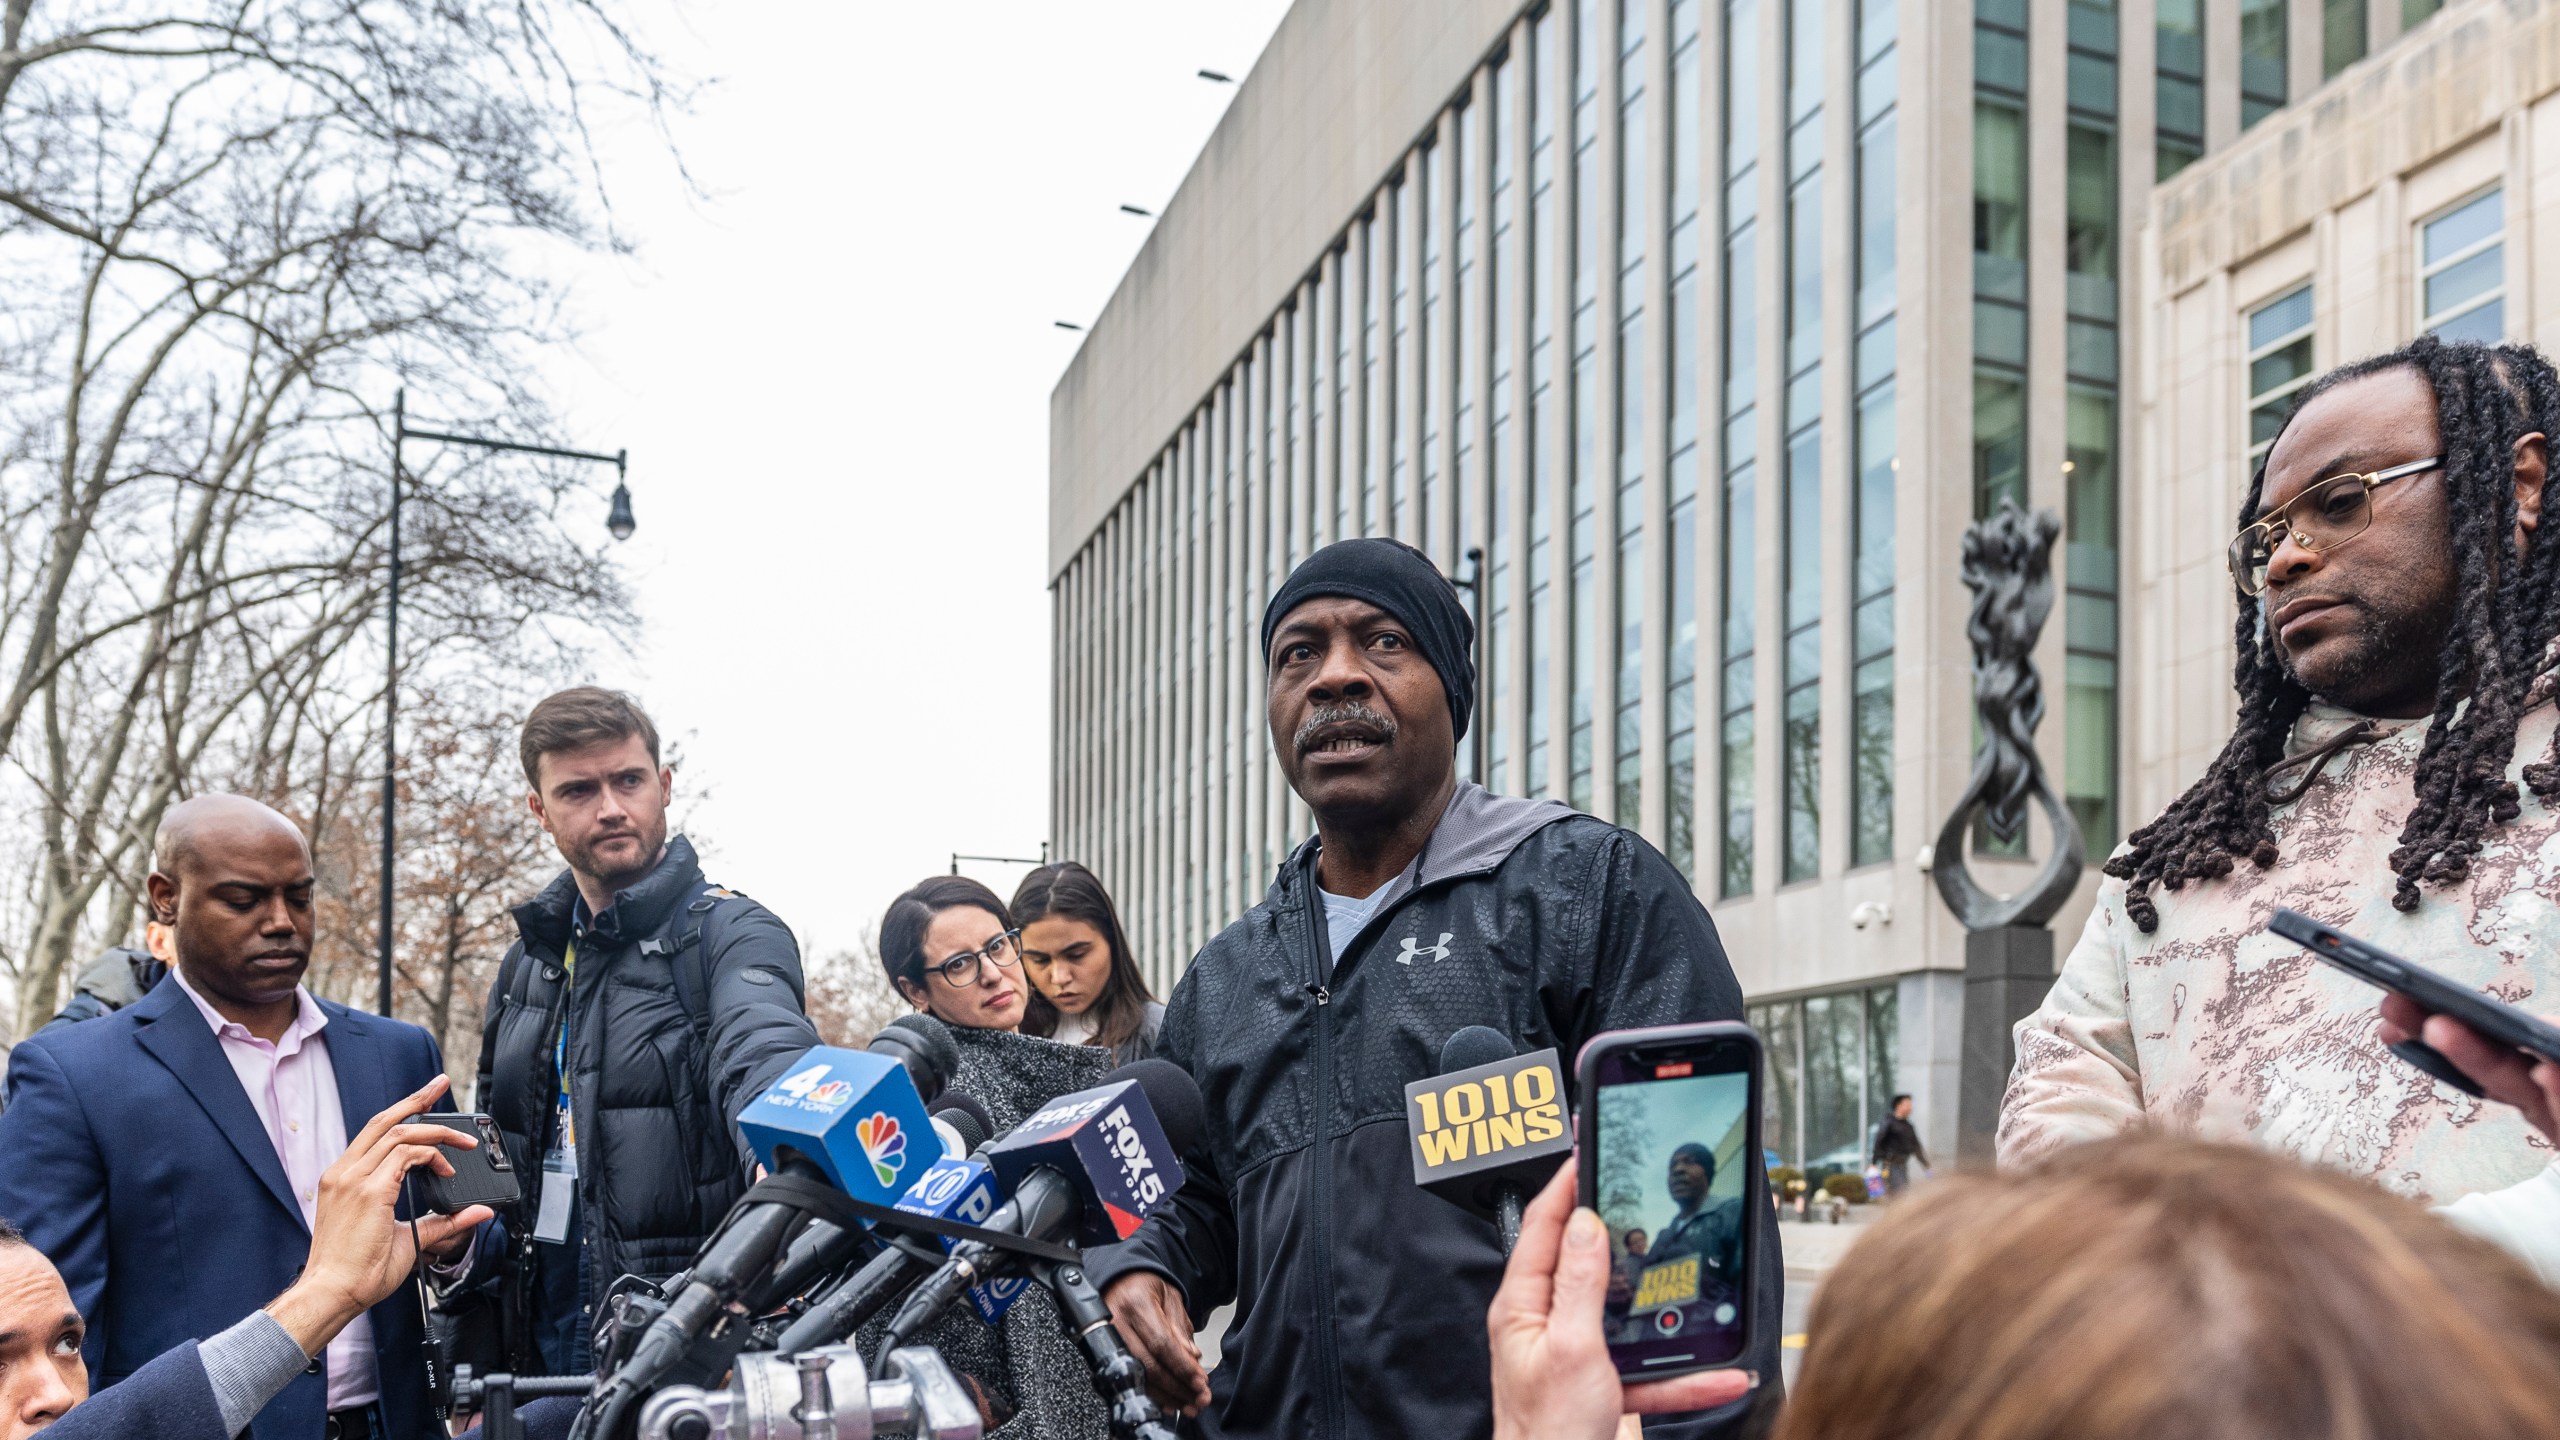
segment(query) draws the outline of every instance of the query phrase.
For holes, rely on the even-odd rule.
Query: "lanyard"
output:
[[[573,938],[564,948],[564,996],[560,1024],[555,1041],[555,1068],[559,1131],[554,1144],[574,1146],[574,1132],[566,1056],[571,1013],[574,1003],[575,942]]]
[[[560,1028],[555,1040],[555,1066],[557,1102],[554,1136],[543,1162],[543,1175],[533,1239],[559,1245],[568,1239],[577,1173],[574,1122],[567,1077],[566,1047],[574,988],[564,978],[564,996]],[[573,939],[564,951],[564,972],[573,979],[575,955]]]

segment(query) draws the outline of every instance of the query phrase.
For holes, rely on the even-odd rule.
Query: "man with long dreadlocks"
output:
[[[2535,350],[2425,340],[2324,375],[2302,392],[2249,488],[2230,553],[2237,604],[2234,733],[2202,777],[2110,859],[2095,910],[2043,1005],[2021,1023],[1997,1141],[2004,1165],[2146,1124],[2265,1145],[2437,1200],[2525,1181],[2543,1162],[2521,1119],[2436,1083],[2390,1054],[2377,1034],[2376,993],[2263,930],[2274,909],[2287,905],[2538,1011],[2560,1008],[2560,783],[2551,666],[2560,620],[2560,548],[2539,523],[2551,430],[2560,424],[2560,374]]]

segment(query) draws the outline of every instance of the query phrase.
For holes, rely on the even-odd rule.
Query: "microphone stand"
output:
[[[1062,1320],[1084,1349],[1095,1373],[1095,1386],[1109,1411],[1113,1434],[1121,1440],[1177,1440],[1176,1434],[1144,1388],[1144,1371],[1115,1329],[1108,1306],[1079,1263],[1041,1261],[1033,1263],[1033,1272],[1057,1297]]]
[[[590,1395],[596,1383],[594,1376],[521,1376],[502,1372],[477,1377],[468,1366],[459,1366],[454,1374],[454,1399],[457,1416],[467,1418],[476,1411],[481,1416],[483,1440],[524,1440],[524,1427],[518,1415],[518,1401],[538,1398]]]

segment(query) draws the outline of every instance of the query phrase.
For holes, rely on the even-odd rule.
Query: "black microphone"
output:
[[[1496,1224],[1506,1255],[1516,1246],[1527,1196],[1547,1181],[1574,1143],[1564,1116],[1560,1065],[1554,1048],[1515,1058],[1513,1043],[1498,1031],[1482,1025],[1461,1028],[1443,1043],[1439,1075],[1407,1085],[1406,1094],[1416,1184]]]
[[[930,1015],[919,1012],[902,1016],[879,1031],[864,1049],[902,1062],[922,1100],[929,1106],[936,1102],[957,1072],[960,1062],[957,1045],[944,1023]]]
[[[932,1117],[950,1128],[961,1141],[960,1154],[956,1158],[968,1158],[995,1135],[997,1128],[989,1111],[974,1097],[957,1091],[947,1092],[931,1104]]]
[[[941,1093],[957,1063],[957,1047],[941,1022],[915,1014],[886,1027],[865,1054],[814,1046],[743,1109],[736,1122],[772,1175],[866,1199],[895,1200],[929,1163],[921,1137],[932,1132],[919,1087]],[[652,1321],[626,1360],[601,1382],[577,1435],[618,1437],[639,1399],[670,1378],[698,1384],[715,1380],[746,1335],[742,1318],[783,1298],[818,1275],[849,1262],[865,1242],[862,1232],[811,1219],[808,1205],[776,1194],[735,1208],[704,1246],[666,1309]]]
[[[814,1219],[784,1246],[767,1277],[750,1292],[743,1305],[748,1314],[760,1314],[803,1292],[820,1279],[870,1255],[877,1248],[865,1226],[847,1230],[828,1220]],[[983,1145],[993,1128],[992,1117],[981,1102],[966,1093],[946,1090],[931,1106],[931,1116],[958,1139],[963,1158]]]
[[[1439,1059],[1439,1073],[1445,1075],[1460,1071],[1498,1063],[1512,1058],[1517,1053],[1513,1042],[1499,1031],[1485,1025],[1469,1025],[1453,1033],[1442,1046]]]
[[[1099,1086],[1054,1100],[981,1152],[1000,1179],[1010,1183],[1011,1198],[987,1220],[984,1228],[1045,1242],[1071,1237],[1085,1246],[1125,1239],[1183,1183],[1180,1154],[1198,1148],[1205,1134],[1205,1105],[1191,1076],[1169,1062],[1148,1058],[1117,1069]],[[963,1241],[908,1298],[892,1320],[880,1350],[885,1354],[908,1342],[972,1286],[1018,1266],[1020,1255],[979,1241]]]
[[[795,1354],[844,1341],[887,1305],[935,1270],[937,1261],[890,1243],[858,1271],[817,1296],[809,1308],[781,1332],[774,1347],[783,1354]]]

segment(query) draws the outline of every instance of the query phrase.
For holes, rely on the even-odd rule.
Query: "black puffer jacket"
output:
[[[1503,1265],[1495,1228],[1413,1185],[1402,1087],[1436,1072],[1441,1044],[1460,1027],[1488,1024],[1524,1050],[1557,1047],[1569,1076],[1582,1043],[1602,1030],[1743,1017],[1743,999],[1706,913],[1671,865],[1638,836],[1554,804],[1498,797],[1463,784],[1421,855],[1395,882],[1347,952],[1331,965],[1311,841],[1285,864],[1265,900],[1204,947],[1172,997],[1160,1052],[1196,1077],[1206,1097],[1211,1153],[1130,1243],[1091,1256],[1097,1281],[1148,1267],[1182,1287],[1197,1323],[1230,1298],[1238,1305],[1201,1427],[1209,1436],[1368,1440],[1487,1436],[1491,1430],[1486,1313]],[[1745,1191],[1763,1259],[1751,1364],[1775,1395],[1783,1271],[1762,1165],[1753,1157]],[[1652,1425],[1654,1434],[1742,1434],[1740,1405],[1730,1413]]]
[[[565,999],[570,1013],[568,1049],[589,1291],[599,1298],[622,1273],[660,1279],[684,1268],[751,1180],[752,1154],[731,1121],[748,1102],[819,1038],[804,1013],[803,980],[796,940],[782,922],[751,899],[708,885],[689,842],[678,836],[655,869],[577,934],[574,979],[564,985],[563,952],[573,938],[574,879],[566,872],[515,913],[520,938],[507,956],[488,1003],[478,1077],[479,1104],[497,1121],[528,1185],[526,1225],[557,1113],[555,1049]]]

